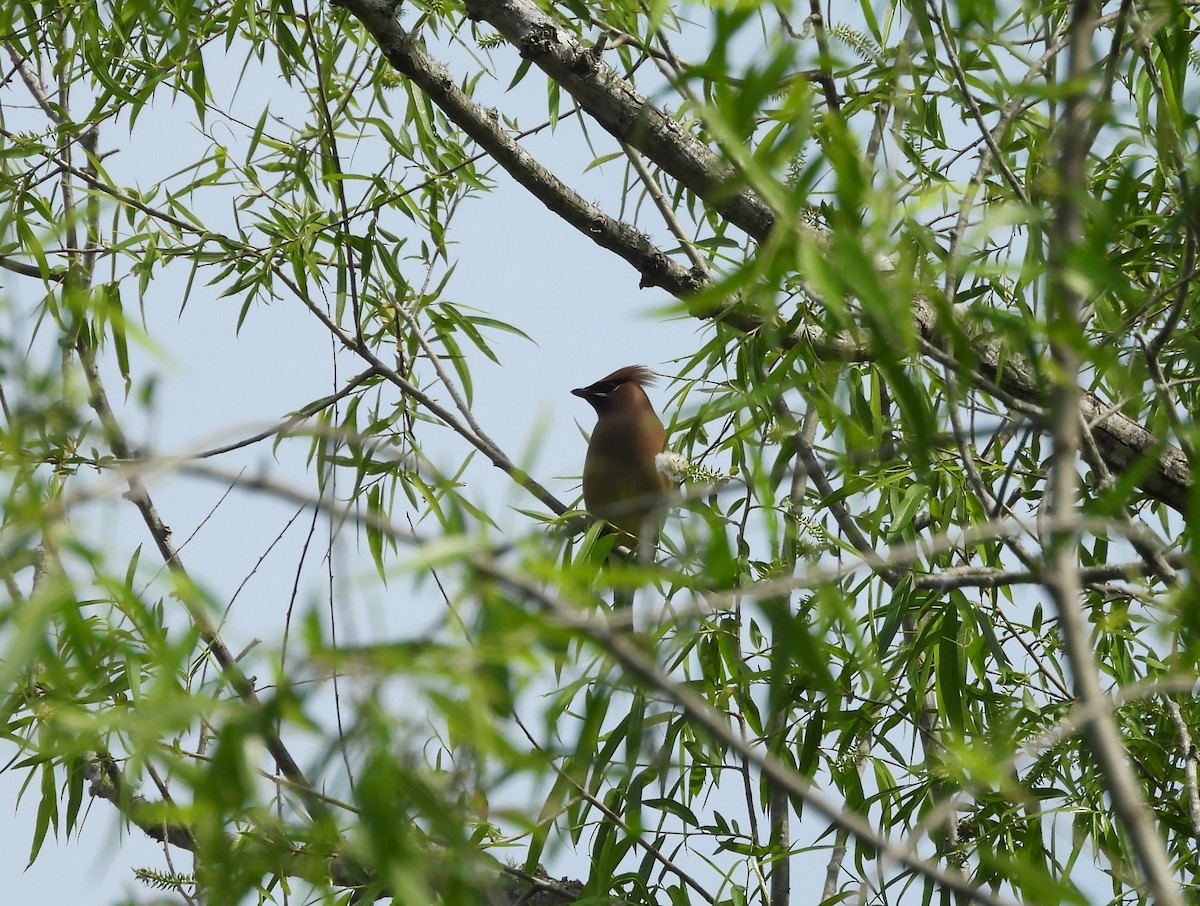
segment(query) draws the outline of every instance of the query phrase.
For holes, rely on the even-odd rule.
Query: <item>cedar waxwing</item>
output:
[[[596,411],[598,420],[591,435],[583,471],[583,495],[586,508],[593,516],[605,520],[628,536],[653,543],[657,539],[659,498],[670,488],[670,481],[656,467],[655,456],[663,451],[666,433],[643,388],[653,383],[654,376],[644,366],[627,366],[590,385],[570,391],[588,402]]]

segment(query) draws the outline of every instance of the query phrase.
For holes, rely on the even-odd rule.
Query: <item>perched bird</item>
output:
[[[583,495],[586,508],[592,515],[609,523],[630,539],[653,543],[657,538],[661,495],[669,488],[670,482],[656,467],[655,456],[664,450],[665,430],[643,389],[655,381],[649,370],[642,366],[627,366],[588,386],[572,390],[573,394],[587,401],[596,411],[598,419],[590,438],[583,471]]]

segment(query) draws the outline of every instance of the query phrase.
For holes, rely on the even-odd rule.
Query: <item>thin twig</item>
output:
[[[677,240],[694,267],[706,280],[711,279],[707,263],[699,255],[694,244],[687,235],[675,214],[674,209],[664,196],[653,175],[646,166],[638,151],[622,141],[621,147],[664,220],[668,228]]]
[[[816,79],[822,87],[826,102],[832,112],[840,112],[841,104],[830,66],[832,61],[824,17],[821,10],[820,0],[810,0],[809,5],[810,12],[809,19],[813,26],[814,35],[818,46],[818,74]]]

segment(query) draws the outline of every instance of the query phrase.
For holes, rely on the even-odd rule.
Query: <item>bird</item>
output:
[[[597,413],[597,422],[590,437],[583,470],[583,495],[585,508],[593,516],[606,522],[621,534],[625,544],[656,542],[659,528],[657,515],[662,495],[670,488],[669,478],[657,469],[656,456],[663,451],[666,432],[645,391],[656,379],[645,366],[633,365],[619,369],[588,386],[571,390],[572,394],[586,400]]]

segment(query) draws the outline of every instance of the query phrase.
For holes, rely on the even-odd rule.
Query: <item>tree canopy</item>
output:
[[[49,836],[113,830],[161,841],[164,859],[139,878],[189,902],[607,903],[786,906],[789,902],[1185,903],[1200,884],[1197,675],[1200,593],[1195,584],[1200,202],[1200,3],[1181,0],[666,4],[657,0],[328,0],[13,0],[0,10],[0,265],[3,510],[0,645],[6,771],[21,777],[33,861]],[[539,387],[509,387],[504,407],[478,403],[529,342],[590,359],[640,328],[614,304],[605,335],[556,336],[548,313],[578,318],[599,281],[602,292],[686,333],[684,354],[640,363],[616,355],[596,372],[644,363],[663,378],[654,394],[676,468],[656,551],[638,556],[583,513],[577,487],[537,461]],[[161,345],[163,307],[177,311],[185,345],[240,374],[245,401],[278,405],[264,386],[302,388],[251,428],[231,408],[224,436],[201,449],[155,431],[172,350]],[[530,248],[527,261],[486,277],[524,297],[521,310],[463,291],[460,267],[487,253],[488,233],[462,228],[471,211]],[[235,566],[191,555],[223,539],[216,513],[228,497],[268,541]],[[547,232],[579,259],[611,261],[603,276],[580,263],[565,287],[538,280]],[[201,411],[210,388],[193,377],[172,417]],[[510,217],[494,199],[515,189],[537,213]]]

